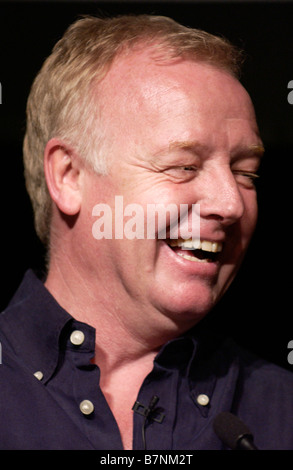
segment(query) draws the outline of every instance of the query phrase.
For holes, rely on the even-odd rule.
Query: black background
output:
[[[17,2],[0,2],[0,81],[2,85],[2,103],[0,107],[1,197],[1,284],[0,309],[4,308],[29,267],[42,269],[43,259],[43,250],[34,232],[32,211],[24,186],[22,160],[22,142],[25,125],[25,105],[31,83],[43,61],[69,24],[83,14],[96,14],[109,15],[127,13],[151,13],[167,15],[186,25],[203,29],[226,37],[246,51],[247,57],[243,71],[242,82],[248,90],[254,102],[262,137],[266,148],[266,154],[261,170],[261,178],[258,186],[260,215],[257,229],[245,261],[237,278],[224,298],[210,316],[218,329],[229,334],[248,349],[291,370],[293,366],[287,362],[288,342],[293,339],[292,304],[292,254],[293,246],[291,206],[293,134],[293,106],[288,103],[288,82],[293,79],[293,3],[289,2],[169,2],[98,2],[61,2]]]

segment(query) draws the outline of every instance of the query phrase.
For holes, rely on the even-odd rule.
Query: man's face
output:
[[[100,289],[105,283],[114,295],[117,309],[129,311],[130,321],[141,322],[170,321],[184,329],[190,327],[208,312],[225,291],[235,275],[255,227],[257,212],[256,194],[252,178],[258,167],[262,144],[259,137],[252,104],[246,92],[236,79],[226,73],[208,65],[187,61],[180,61],[167,65],[154,64],[147,53],[138,53],[116,61],[97,91],[103,100],[101,114],[109,149],[108,156],[110,170],[108,176],[98,176],[88,172],[84,200],[91,225],[95,219],[91,215],[93,205],[106,202],[114,210],[115,196],[123,196],[123,206],[134,203],[143,208],[145,215],[149,204],[188,204],[189,209],[194,204],[200,204],[200,234],[203,250],[193,251],[168,238],[168,224],[166,239],[150,239],[115,239],[115,231],[111,240],[96,240],[91,236],[89,259],[91,272],[99,278]],[[131,317],[131,311],[140,313]]]

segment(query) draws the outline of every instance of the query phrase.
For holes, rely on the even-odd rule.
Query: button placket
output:
[[[70,343],[75,346],[80,346],[84,343],[85,339],[85,335],[83,331],[76,329],[70,334]],[[94,411],[94,405],[92,401],[87,399],[85,399],[79,402],[79,409],[81,413],[85,416],[87,416],[91,415]]]

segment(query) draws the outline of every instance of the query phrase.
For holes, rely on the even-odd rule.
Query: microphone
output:
[[[213,424],[213,428],[216,434],[224,444],[233,450],[258,450],[253,441],[253,435],[245,424],[236,416],[231,413],[227,412],[222,412],[215,417]]]
[[[159,400],[159,396],[153,395],[150,400],[148,407],[147,407],[136,401],[133,407],[133,411],[145,417],[144,418],[142,425],[142,434],[143,450],[146,450],[146,428],[148,421],[155,421],[161,424],[165,416],[162,412],[159,417],[157,417],[153,414],[156,412],[156,406]]]
[[[155,408],[155,407],[159,400],[159,397],[155,395],[151,398],[151,399],[149,404],[147,408],[146,407],[145,416],[147,417],[152,413]]]

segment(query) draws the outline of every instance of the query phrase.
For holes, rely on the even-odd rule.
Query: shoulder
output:
[[[273,383],[274,387],[278,384],[293,386],[293,375],[292,371],[260,357],[256,354],[238,345],[234,341],[228,340],[226,346],[237,359],[240,372],[247,381],[258,383],[265,387],[269,384]]]

